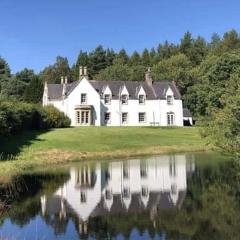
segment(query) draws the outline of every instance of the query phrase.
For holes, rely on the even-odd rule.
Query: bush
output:
[[[47,127],[52,128],[60,128],[69,127],[71,123],[71,121],[64,113],[59,111],[58,109],[51,105],[43,107],[45,112],[46,112],[46,121]]]
[[[44,107],[38,105],[19,102],[13,101],[0,101],[0,135],[10,135],[23,130],[43,129],[54,128],[66,127],[70,126],[70,119],[61,112],[52,106]]]

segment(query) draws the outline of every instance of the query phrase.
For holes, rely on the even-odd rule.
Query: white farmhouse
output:
[[[80,67],[79,80],[71,83],[67,83],[67,78],[61,80],[61,84],[45,84],[43,98],[43,105],[53,105],[68,116],[71,120],[71,126],[87,126],[91,125],[98,126],[157,126],[183,126],[183,109],[181,96],[174,82],[159,81],[153,82],[149,68],[145,75],[145,81],[103,81],[89,80],[86,67]]]

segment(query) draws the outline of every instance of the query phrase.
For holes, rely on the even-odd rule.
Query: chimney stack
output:
[[[153,83],[151,71],[151,70],[150,66],[145,74],[145,80],[149,86],[152,86]]]
[[[61,83],[63,86],[64,82],[64,78],[65,77],[61,76]]]
[[[87,80],[88,78],[88,74],[86,65],[85,67],[81,66],[79,68],[79,80],[83,79],[85,77]]]

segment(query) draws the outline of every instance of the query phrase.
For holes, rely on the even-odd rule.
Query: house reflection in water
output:
[[[79,220],[79,234],[87,233],[87,224],[89,217],[94,217],[109,214],[140,212],[146,210],[150,212],[150,217],[154,225],[154,217],[158,210],[167,208],[180,207],[184,200],[187,188],[187,175],[194,171],[194,160],[192,155],[168,155],[152,157],[146,160],[141,160],[117,161],[109,163],[107,167],[102,167],[98,162],[93,168],[86,164],[78,168],[72,168],[70,171],[70,180],[57,190],[54,195],[50,197],[42,196],[41,199],[42,215],[47,215],[58,214],[60,219],[66,218],[68,214],[74,214]]]

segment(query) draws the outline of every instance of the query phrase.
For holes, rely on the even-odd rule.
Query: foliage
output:
[[[72,77],[72,72],[69,65],[68,60],[68,59],[64,57],[59,56],[56,58],[56,62],[52,65],[50,65],[43,70],[40,74],[40,75],[44,82],[45,81],[49,83],[60,83],[61,81],[61,76],[68,77],[70,82],[71,79]]]
[[[44,108],[40,106],[21,102],[11,101],[13,102],[5,101],[0,101],[0,136],[10,135],[23,130],[43,129],[47,128],[58,127],[68,127],[70,124],[70,120],[62,113],[52,107]],[[52,117],[53,113],[57,116]]]
[[[218,146],[227,151],[236,153],[240,155],[240,68],[238,68],[234,74],[232,74],[230,81],[226,85],[226,92],[222,95],[221,99],[221,103],[223,106],[223,108],[219,109],[216,108],[212,110],[212,120],[209,125],[207,129],[208,134],[213,142]]]
[[[73,66],[70,66],[67,58],[58,56],[54,64],[48,66],[38,75],[31,70],[25,69],[16,74],[12,74],[6,61],[0,57],[0,97],[8,98],[35,103],[40,102],[43,91],[43,82],[54,83],[60,83],[62,76],[68,76],[69,82],[79,80],[79,66],[87,66],[89,79],[108,80],[119,80],[142,81],[147,67],[152,67],[153,77],[153,81],[175,81],[180,90],[184,102],[184,106],[189,108],[195,118],[198,119],[204,117],[208,120],[211,117],[217,120],[217,113],[227,109],[227,104],[222,100],[226,97],[225,93],[229,85],[231,75],[235,73],[240,64],[240,36],[238,32],[233,29],[220,36],[216,33],[213,34],[210,43],[200,36],[194,37],[190,32],[186,32],[179,43],[171,43],[167,41],[160,43],[157,47],[149,49],[146,48],[141,51],[135,51],[129,55],[126,50],[122,49],[118,52],[100,45],[90,52],[80,51],[77,59]],[[230,122],[233,115],[224,113],[226,123]],[[239,100],[233,97],[231,105],[237,105]]]
[[[58,109],[53,106],[49,105],[50,106],[46,106],[43,108],[46,113],[46,120],[45,118],[46,123],[49,128],[58,128],[69,127],[71,123],[71,121],[64,113],[59,111]]]
[[[185,54],[179,54],[171,57],[167,59],[164,59],[154,66],[152,70],[154,79],[156,79],[160,81],[176,81],[176,82],[182,93],[188,86],[192,85],[191,82],[190,71],[192,66],[190,61]]]

